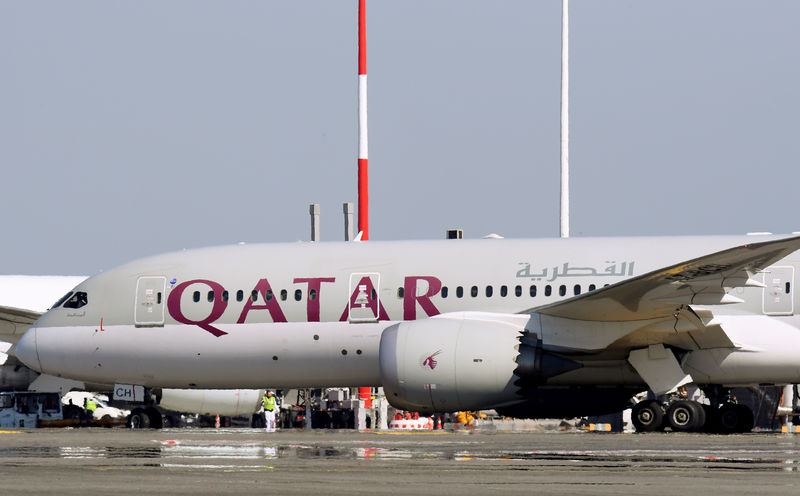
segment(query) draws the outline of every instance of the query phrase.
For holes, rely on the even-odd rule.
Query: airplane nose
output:
[[[28,367],[38,372],[41,372],[41,365],[38,356],[36,341],[36,327],[31,327],[22,337],[13,349],[14,355],[24,364]]]

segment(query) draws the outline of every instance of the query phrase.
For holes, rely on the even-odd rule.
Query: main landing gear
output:
[[[143,429],[147,428],[160,429],[163,427],[161,414],[157,408],[150,406],[145,408],[137,407],[132,410],[130,415],[126,419],[126,427],[137,429]]]
[[[680,398],[671,398],[667,401],[647,400],[640,401],[632,409],[632,421],[637,432],[650,432],[663,430],[667,427],[676,432],[744,433],[749,431],[753,428],[754,420],[753,412],[747,406],[727,401],[714,407],[691,400]]]

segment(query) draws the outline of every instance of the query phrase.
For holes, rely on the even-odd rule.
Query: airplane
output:
[[[82,281],[30,327],[11,352],[37,372],[84,381],[109,381],[152,388],[315,387],[382,386],[390,403],[399,409],[424,412],[493,409],[503,415],[532,418],[561,418],[611,413],[627,407],[634,395],[649,390],[651,398],[634,405],[633,422],[638,431],[658,430],[743,432],[752,429],[753,413],[730,395],[731,386],[800,383],[800,322],[794,314],[794,272],[799,262],[800,236],[738,236],[450,240],[248,244],[187,250],[137,260]],[[709,400],[707,406],[681,396],[686,386],[699,386]]]
[[[73,389],[83,390],[106,391],[112,388],[102,379],[88,383],[57,378],[44,374],[40,375],[25,367],[14,358],[5,353],[12,344],[16,343],[33,322],[46,312],[65,292],[86,280],[86,276],[56,276],[0,275],[0,390],[17,390],[26,389],[66,393]],[[156,392],[158,406],[170,411],[196,413],[205,415],[248,416],[259,410],[263,393],[263,389],[188,390],[167,389]],[[134,408],[137,424],[161,425],[161,414],[156,410]],[[166,417],[174,423],[176,417],[171,414]]]

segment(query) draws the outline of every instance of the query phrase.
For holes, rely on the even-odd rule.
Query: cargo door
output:
[[[134,321],[136,326],[163,326],[165,319],[165,312],[164,297],[165,293],[166,277],[162,276],[142,276],[137,280],[135,310],[135,316]]]

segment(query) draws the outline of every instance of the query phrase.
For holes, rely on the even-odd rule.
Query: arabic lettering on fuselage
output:
[[[606,261],[604,265],[610,264],[600,268],[592,267],[570,267],[568,261],[559,266],[555,266],[551,268],[545,267],[540,270],[531,271],[531,264],[526,262],[521,262],[517,265],[523,266],[516,272],[516,277],[521,278],[529,278],[533,280],[543,280],[551,282],[564,277],[628,277],[633,276],[634,266],[634,261],[629,261],[618,263],[614,261]]]

